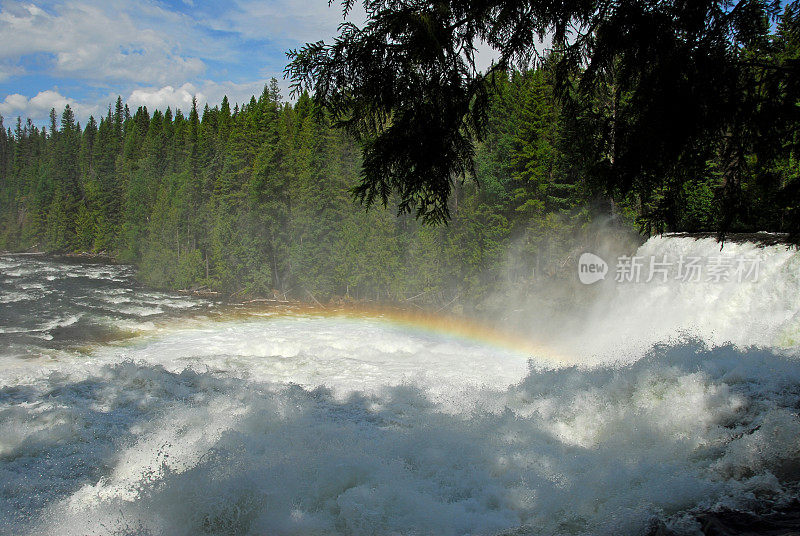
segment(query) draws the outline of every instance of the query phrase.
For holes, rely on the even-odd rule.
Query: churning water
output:
[[[127,267],[63,262],[36,256],[0,256],[0,534],[445,534],[642,534],[658,518],[680,534],[697,532],[693,512],[723,507],[746,509],[789,500],[800,477],[800,315],[800,255],[780,246],[758,248],[751,244],[728,244],[724,254],[760,256],[758,281],[709,282],[657,281],[607,286],[590,316],[564,328],[551,350],[523,352],[519,348],[381,317],[230,311],[215,303],[138,288]],[[719,245],[709,240],[658,238],[643,245],[638,255],[720,256]]]

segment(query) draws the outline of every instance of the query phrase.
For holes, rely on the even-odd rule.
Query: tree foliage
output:
[[[301,94],[293,105],[284,101],[274,80],[259,97],[232,109],[228,100],[201,111],[195,102],[186,116],[181,110],[150,111],[143,107],[129,113],[121,99],[98,121],[91,117],[81,130],[68,107],[49,130],[19,120],[16,130],[6,129],[0,147],[0,248],[104,252],[138,265],[141,278],[150,285],[169,288],[208,288],[232,294],[286,295],[305,300],[340,298],[465,304],[488,296],[508,280],[501,275],[513,250],[525,243],[523,261],[540,267],[560,265],[569,247],[538,248],[557,232],[578,232],[590,215],[573,208],[585,205],[585,188],[574,181],[562,159],[561,110],[554,101],[548,72],[511,72],[488,91],[492,129],[475,149],[480,189],[473,183],[458,185],[449,200],[450,230],[425,227],[411,217],[380,210],[366,212],[353,202],[349,191],[359,183],[360,153],[358,145],[332,123],[331,116],[316,108],[308,94]],[[519,285],[533,284],[540,274],[522,269],[509,276]]]
[[[744,183],[754,182],[768,188],[797,135],[797,60],[798,4],[795,0],[782,9],[780,0],[572,0],[561,2],[542,0],[363,0],[368,20],[362,28],[345,21],[333,43],[314,42],[291,52],[287,70],[296,90],[312,90],[316,102],[362,143],[364,158],[361,181],[354,192],[368,206],[378,200],[385,204],[396,193],[400,212],[413,212],[425,222],[444,222],[449,216],[448,198],[458,180],[475,176],[475,145],[486,135],[489,124],[489,89],[506,71],[550,64],[555,94],[564,107],[574,145],[582,150],[586,180],[610,198],[633,195],[644,209],[641,223],[652,231],[674,227],[680,223],[681,192],[688,183],[702,179],[712,160],[718,172],[722,218],[713,218],[720,231],[734,229],[745,214],[741,201]],[[777,195],[796,207],[800,202],[791,171],[783,171]],[[498,52],[497,62],[486,72],[479,71],[475,58],[477,46],[489,46]],[[796,212],[787,205],[782,214],[784,228],[797,232]],[[353,6],[353,0],[343,1],[345,17]],[[541,43],[546,40],[550,50],[543,55]]]
[[[323,301],[327,299],[386,300],[464,307],[488,303],[500,295],[498,306],[544,292],[553,278],[575,277],[572,263],[596,219],[645,230],[792,230],[798,227],[798,45],[798,9],[788,6],[775,28],[721,53],[736,56],[736,70],[698,63],[692,74],[680,65],[706,56],[673,38],[671,71],[627,67],[663,46],[657,38],[638,56],[626,57],[627,46],[621,46],[604,65],[585,63],[563,74],[565,49],[548,52],[534,68],[495,67],[489,76],[472,73],[476,84],[462,101],[446,99],[432,73],[450,71],[440,61],[460,62],[461,79],[445,81],[446,91],[459,91],[473,67],[468,53],[449,52],[412,76],[413,86],[403,87],[402,66],[387,75],[387,95],[372,103],[356,88],[336,94],[347,79],[330,79],[334,109],[304,91],[287,103],[274,80],[245,104],[191,105],[190,110],[130,110],[120,98],[98,119],[79,125],[68,107],[44,128],[19,118],[0,133],[0,249],[105,252],[138,265],[141,280],[158,287],[219,290],[237,296],[257,294]],[[698,100],[708,89],[699,74],[712,69],[722,101]],[[399,205],[400,213],[363,209],[352,202],[353,191],[365,201]],[[675,22],[655,15],[662,5],[642,3],[671,36]],[[470,21],[451,29],[467,40]],[[454,137],[444,136],[452,121],[460,123]],[[632,37],[594,33],[590,35],[623,41]],[[447,217],[449,226],[423,225]],[[497,11],[494,15],[514,18],[520,13]],[[442,106],[456,115],[442,120]],[[444,13],[430,23],[439,28]],[[407,57],[408,67],[423,60]]]

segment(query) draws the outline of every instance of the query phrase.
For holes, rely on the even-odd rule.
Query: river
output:
[[[759,258],[759,274],[727,281],[681,280],[675,266],[647,282],[600,282],[608,288],[582,316],[542,344],[528,343],[465,323],[404,315],[234,306],[138,286],[130,267],[29,255],[0,255],[0,534],[438,534],[643,534],[658,523],[677,534],[697,534],[699,513],[722,509],[757,511],[790,503],[800,474],[800,256],[782,246],[759,247],[748,243],[726,245],[725,256]],[[642,258],[719,257],[719,246],[711,240],[652,238],[636,254]]]

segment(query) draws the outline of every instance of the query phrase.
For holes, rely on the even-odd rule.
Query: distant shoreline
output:
[[[130,263],[120,262],[114,255],[103,252],[73,251],[68,252],[58,251],[53,251],[41,250],[35,247],[30,249],[16,251],[12,250],[0,250],[0,255],[43,255],[58,259],[77,260],[91,262],[101,262],[106,264],[125,265],[135,266],[135,263]]]
[[[305,300],[281,295],[281,300],[266,294],[247,294],[239,292],[228,292],[212,290],[206,287],[176,289],[172,288],[155,286],[142,281],[137,278],[136,282],[144,288],[210,300],[217,300],[231,306],[269,306],[324,310],[328,308],[334,309],[341,308],[358,308],[362,306],[382,308],[389,308],[393,310],[412,310],[413,308],[402,302],[383,302],[367,300],[357,300],[343,296],[335,296],[323,304],[314,298]],[[84,252],[54,252],[37,250],[33,248],[21,251],[0,250],[0,255],[13,255],[40,256],[59,261],[73,263],[98,264],[138,267],[135,263],[122,262],[114,256],[106,253]]]

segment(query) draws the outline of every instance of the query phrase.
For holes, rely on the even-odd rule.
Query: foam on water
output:
[[[724,504],[746,508],[756,500],[781,496],[785,480],[797,479],[800,429],[796,413],[800,369],[794,359],[762,350],[708,349],[697,343],[654,349],[638,362],[624,367],[564,368],[523,372],[525,357],[445,339],[441,341],[391,334],[379,345],[363,341],[364,334],[377,334],[369,324],[356,338],[339,329],[345,324],[328,319],[281,320],[278,327],[285,339],[271,344],[234,342],[258,326],[254,323],[245,329],[225,323],[207,327],[207,346],[197,330],[170,332],[96,358],[51,362],[38,376],[27,369],[4,393],[3,477],[9,489],[24,490],[5,502],[8,518],[31,533],[276,534],[384,533],[447,534],[492,534],[522,527],[530,534],[640,534],[653,516],[667,517],[687,509]],[[338,335],[339,346],[323,357],[303,353],[296,344],[305,337],[311,348],[324,347],[326,338],[309,335],[309,328]],[[480,371],[469,365],[479,351],[485,359]],[[361,354],[362,360],[339,360],[338,354]],[[435,374],[419,374],[426,361]],[[508,388],[515,369],[520,381]],[[451,370],[443,378],[434,367]],[[383,367],[364,366],[379,360]]]
[[[623,287],[611,294],[605,306],[635,328],[600,322],[565,334],[578,366],[566,366],[546,353],[533,355],[447,333],[426,332],[380,319],[267,314],[238,317],[177,317],[129,339],[86,349],[60,349],[26,359],[5,360],[0,373],[0,532],[11,534],[642,534],[656,517],[681,534],[696,534],[697,524],[687,513],[724,506],[745,509],[790,498],[800,477],[800,361],[791,338],[800,304],[796,253],[767,249],[764,278],[753,286],[711,287]],[[131,296],[134,301],[160,300],[159,308],[181,298],[104,287],[102,296]],[[681,238],[646,243],[643,252],[711,247]]]
[[[118,307],[115,310],[123,314],[140,317],[144,317],[156,315],[163,313],[165,311],[160,307],[156,306],[134,305]]]
[[[763,246],[747,242],[743,243],[727,242],[722,249],[715,239],[660,236],[649,239],[635,254],[643,263],[640,282],[619,284],[609,281],[604,299],[598,300],[588,317],[578,317],[569,329],[576,336],[560,338],[560,345],[566,352],[580,355],[586,362],[601,362],[613,359],[628,361],[636,360],[654,344],[676,338],[695,337],[714,345],[732,343],[744,347],[752,345],[779,348],[797,348],[800,344],[800,258],[796,249],[783,245]],[[741,281],[733,276],[716,281],[703,272],[698,282],[679,279],[678,260],[693,258],[712,263],[718,259],[734,265],[738,259],[757,260],[757,274]],[[671,263],[665,280],[657,274],[647,283],[650,259]],[[611,263],[609,279],[613,279],[616,259],[606,259]]]
[[[31,293],[19,292],[7,292],[0,295],[0,303],[11,303],[28,300],[35,299],[36,295]]]

